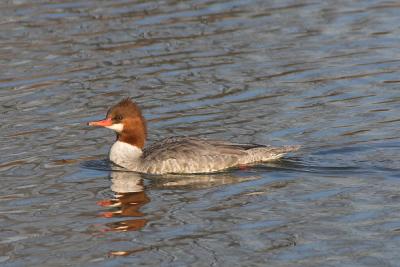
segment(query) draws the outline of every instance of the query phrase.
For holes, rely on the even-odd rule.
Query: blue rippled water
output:
[[[0,265],[5,266],[348,266],[397,266],[399,261],[400,205],[399,133],[398,129],[400,104],[398,71],[400,64],[400,5],[392,1],[190,1],[65,1],[61,2],[13,0],[0,2],[0,110],[2,114],[0,142]],[[105,159],[114,137],[110,131],[88,128],[85,122],[103,117],[108,107],[126,96],[131,96],[141,105],[149,126],[149,142],[172,135],[186,135],[275,145],[300,144],[303,149],[284,160],[266,163],[254,168],[217,174],[156,177],[112,170]]]

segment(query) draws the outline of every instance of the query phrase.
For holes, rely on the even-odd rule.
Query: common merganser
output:
[[[262,162],[279,159],[286,153],[298,150],[300,146],[291,146],[275,147],[256,144],[245,144],[216,140],[201,139],[190,137],[170,137],[154,143],[150,146],[144,147],[147,134],[146,122],[138,105],[129,98],[125,98],[117,104],[109,109],[104,120],[89,122],[88,125],[93,126],[100,126],[114,130],[117,136],[117,140],[112,146],[110,150],[109,157],[110,161],[122,167],[132,171],[151,174],[182,173],[204,173],[217,172],[228,168],[245,166],[253,163]]]

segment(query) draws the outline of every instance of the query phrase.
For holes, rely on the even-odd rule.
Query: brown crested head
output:
[[[137,104],[133,102],[130,98],[126,98],[121,101],[115,105],[110,108],[107,113],[106,119],[101,121],[88,123],[89,125],[98,126],[102,126],[116,131],[117,135],[117,140],[120,141],[131,144],[140,148],[143,148],[146,140],[147,132],[146,123],[140,109]]]

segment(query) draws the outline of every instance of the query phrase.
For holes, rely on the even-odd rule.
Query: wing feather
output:
[[[240,158],[247,155],[246,150],[257,146],[253,144],[237,144],[221,141],[202,139],[198,139],[186,137],[172,137],[160,141],[143,150],[143,162],[146,167],[150,169],[153,168],[150,165],[162,166],[163,171],[156,170],[162,172],[170,172],[173,170],[177,170],[185,172],[198,172],[198,170],[214,171],[222,168],[220,166],[233,166],[238,162]]]
[[[142,163],[144,172],[159,173],[188,173],[211,172],[221,170],[241,164],[245,164],[278,158],[288,152],[297,150],[299,147],[292,146],[276,148],[276,147],[254,144],[243,144],[224,141],[192,138],[188,137],[170,137],[157,142],[143,150],[143,158]]]

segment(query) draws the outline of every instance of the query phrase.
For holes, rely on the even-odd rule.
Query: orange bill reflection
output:
[[[147,223],[147,219],[143,218],[145,214],[140,211],[142,206],[150,202],[150,199],[144,190],[143,181],[138,174],[130,172],[114,172],[111,173],[112,182],[111,189],[115,194],[113,199],[107,199],[96,202],[97,204],[103,207],[107,207],[109,210],[101,213],[100,216],[106,218],[130,218],[128,219],[115,222],[115,221],[105,224],[106,228],[102,232],[115,231],[121,232],[128,231],[136,231],[142,229]],[[132,219],[133,216],[136,219]]]

